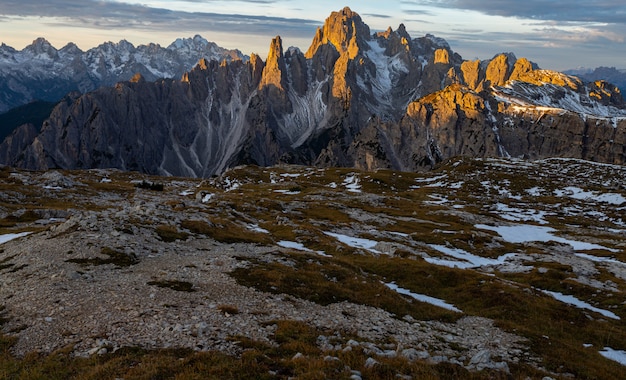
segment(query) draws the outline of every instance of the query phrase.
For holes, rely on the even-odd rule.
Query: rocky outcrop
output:
[[[516,97],[505,98],[499,90],[479,93],[466,86],[454,85],[410,104],[404,117],[397,123],[387,123],[373,122],[356,138],[350,149],[355,167],[370,170],[383,167],[411,171],[431,168],[438,163],[451,157],[459,155],[474,157],[521,157],[531,159],[539,159],[549,157],[568,157],[622,165],[626,163],[626,117],[607,117],[599,114],[625,113],[617,109],[597,106],[586,111],[579,104],[575,104],[578,111],[569,111],[563,108],[551,108],[531,105],[527,102],[533,97],[545,97],[556,90],[548,84],[526,87],[527,92],[522,92]],[[570,97],[580,98],[580,94],[571,89],[567,91],[561,87],[557,96],[566,101]],[[553,104],[558,104],[558,100],[552,99]],[[590,115],[595,110],[596,116]]]
[[[255,54],[248,60],[222,61],[203,59],[179,80],[151,81],[142,74],[124,82],[64,101],[54,111],[35,138],[26,126],[0,147],[0,156],[5,164],[35,169],[58,168],[117,168],[164,175],[211,176],[237,164],[271,165],[282,162],[324,166],[354,166],[367,169],[390,168],[405,170],[425,170],[456,154],[478,157],[499,156],[530,157],[566,156],[621,164],[626,163],[623,138],[626,116],[624,101],[616,87],[602,81],[588,85],[572,76],[540,69],[526,58],[517,59],[512,53],[500,54],[487,61],[464,61],[445,41],[429,35],[412,40],[403,25],[373,35],[358,14],[346,8],[330,15],[323,27],[318,29],[306,54],[296,48],[283,49],[281,37],[273,38],[265,63]]]

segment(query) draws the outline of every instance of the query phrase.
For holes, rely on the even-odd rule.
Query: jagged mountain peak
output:
[[[75,43],[71,42],[70,42],[58,51],[61,53],[66,54],[70,54],[75,55],[82,54],[83,52]]]
[[[52,59],[58,57],[58,50],[52,46],[50,42],[42,37],[40,37],[35,40],[31,44],[24,48],[24,51],[29,53],[35,56],[42,58],[46,57]]]
[[[48,48],[52,47],[51,43],[46,39],[43,37],[38,37],[27,47],[34,48]]]
[[[205,48],[210,45],[216,45],[213,43],[211,43],[200,35],[196,34],[193,38],[179,38],[172,42],[168,47],[168,49],[179,49],[186,48],[196,50],[201,50]]]
[[[312,57],[318,49],[320,45],[326,44],[330,44],[341,54],[348,52],[351,57],[355,57],[360,50],[369,50],[367,43],[371,38],[370,29],[368,25],[364,23],[359,14],[352,11],[349,7],[345,7],[341,11],[333,12],[326,20],[322,28],[318,28],[316,35],[306,55],[307,58]]]

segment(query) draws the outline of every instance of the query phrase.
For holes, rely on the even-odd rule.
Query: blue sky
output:
[[[421,0],[375,1],[281,0],[193,0],[179,1],[145,0],[0,0],[0,41],[20,50],[38,37],[45,37],[58,49],[71,41],[85,50],[104,42],[125,39],[136,45],[151,42],[167,46],[178,37],[190,37],[197,34],[226,48],[238,48],[247,54],[254,52],[265,58],[272,36],[281,35],[285,46],[297,46],[304,50],[308,48],[315,31],[331,12],[349,6],[360,15],[373,31],[383,30],[390,26],[395,29],[403,22],[413,38],[429,33],[446,39],[454,50],[467,59],[487,59],[501,52],[513,52],[519,57],[526,57],[545,68],[559,70],[580,67],[613,66],[626,69],[626,3],[622,0],[581,1],[577,0]]]

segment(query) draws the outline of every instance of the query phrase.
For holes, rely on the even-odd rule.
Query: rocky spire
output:
[[[278,89],[284,91],[285,87],[285,78],[283,74],[285,73],[285,64],[284,55],[281,36],[277,36],[272,40],[264,69],[263,70],[263,75],[259,87],[263,88],[267,86],[272,85]]]
[[[368,50],[366,42],[371,39],[369,27],[365,24],[357,13],[352,11],[348,6],[338,12],[334,12],[327,18],[323,27],[318,29],[312,43],[305,56],[310,59],[317,51],[320,45],[325,44],[330,44],[334,46],[340,54],[347,52],[351,58],[355,57],[361,49]]]

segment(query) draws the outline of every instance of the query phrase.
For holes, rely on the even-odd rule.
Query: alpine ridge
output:
[[[203,57],[228,61],[248,58],[240,52],[222,48],[198,35],[191,38],[179,38],[166,48],[156,44],[140,45],[136,47],[124,39],[118,43],[107,42],[84,52],[71,42],[58,51],[45,38],[38,38],[30,45],[19,51],[4,44],[0,45],[0,113],[20,105],[36,100],[57,101],[71,91],[89,92],[103,86],[110,86],[120,81],[131,79],[138,72],[148,81],[153,81],[159,78],[179,78]]]
[[[279,35],[271,41],[266,63],[254,54],[247,60],[217,61],[204,58],[180,80],[144,78],[120,83],[82,95],[72,92],[57,106],[36,136],[29,125],[15,131],[0,147],[0,162],[9,165],[32,169],[65,168],[116,168],[162,175],[204,177],[221,173],[230,167],[243,164],[266,166],[282,163],[328,166],[346,166],[369,170],[380,168],[413,171],[428,169],[451,156],[544,158],[567,157],[619,164],[626,164],[626,105],[618,88],[606,82],[585,83],[575,77],[538,68],[534,63],[508,52],[484,61],[467,61],[452,50],[446,41],[431,35],[412,39],[403,26],[373,34],[357,13],[346,8],[332,13],[316,32],[306,53],[295,47],[284,49]]]

